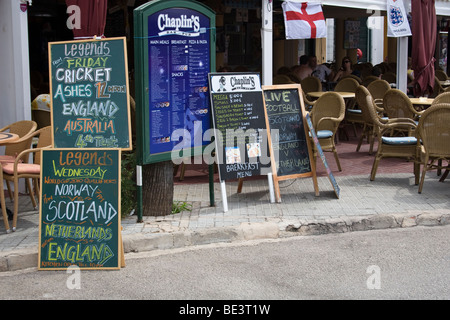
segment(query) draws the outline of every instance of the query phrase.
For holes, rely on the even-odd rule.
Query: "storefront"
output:
[[[403,45],[399,51],[395,39],[386,38],[383,31],[381,37],[379,32],[385,25],[374,18],[386,16],[386,0],[361,1],[357,0],[322,0],[324,15],[330,22],[328,39],[308,40],[285,40],[281,5],[282,1],[256,0],[235,1],[229,0],[216,1],[210,0],[199,0],[216,11],[216,31],[217,35],[216,68],[225,67],[232,70],[248,70],[261,72],[263,84],[270,84],[275,70],[282,65],[290,66],[298,62],[299,53],[316,54],[319,62],[338,61],[346,55],[356,58],[356,48],[344,48],[343,41],[345,34],[345,21],[358,21],[365,33],[360,39],[364,54],[362,58],[378,62],[381,56],[393,62],[408,54],[408,45]],[[73,35],[67,27],[66,0],[44,0],[38,1],[14,0],[0,1],[0,19],[2,26],[0,53],[1,60],[0,69],[2,76],[0,80],[1,108],[3,116],[0,122],[0,126],[22,119],[31,119],[30,101],[35,94],[48,92],[48,76],[47,45],[48,41],[69,40]],[[106,37],[127,36],[130,77],[133,80],[133,9],[148,1],[140,0],[109,0],[105,33]],[[448,47],[447,20],[450,16],[450,0],[437,0],[435,5],[440,29],[436,59],[442,65],[446,60],[445,39]],[[410,0],[405,0],[405,6],[410,9]]]

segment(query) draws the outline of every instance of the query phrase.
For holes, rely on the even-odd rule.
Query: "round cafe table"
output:
[[[427,108],[432,104],[434,100],[433,98],[428,98],[422,97],[420,98],[409,98],[416,110],[423,110]]]
[[[344,99],[349,98],[353,98],[355,97],[355,93],[351,92],[330,91],[320,91],[318,92],[310,92],[306,94],[310,96],[310,97],[317,98],[321,97],[324,94],[328,92],[333,92],[337,93],[343,97]]]
[[[5,132],[0,132],[0,145],[3,145],[17,141],[19,138],[19,136],[17,134]]]

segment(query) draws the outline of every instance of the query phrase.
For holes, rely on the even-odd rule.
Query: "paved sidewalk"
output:
[[[205,183],[175,185],[174,201],[184,201],[192,205],[192,210],[167,216],[145,217],[143,223],[136,223],[136,216],[130,216],[122,219],[124,248],[126,253],[159,249],[165,249],[218,242],[228,242],[262,238],[274,238],[295,235],[310,235],[326,233],[401,227],[411,227],[417,225],[442,225],[450,223],[450,181],[439,182],[435,172],[430,172],[426,179],[422,194],[418,194],[413,175],[406,173],[398,173],[378,174],[375,181],[369,181],[368,175],[344,176],[335,176],[341,189],[340,198],[336,197],[328,177],[322,176],[318,178],[320,195],[316,198],[311,178],[282,181],[280,185],[282,203],[270,203],[267,179],[249,180],[244,182],[242,193],[237,194],[237,182],[227,182],[228,212],[224,213],[220,193],[220,184],[214,183],[216,206],[210,208],[209,195],[209,185]],[[37,266],[38,227],[38,211],[33,210],[29,196],[21,196],[20,203],[18,230],[7,235],[2,221],[0,221],[0,271],[14,270]],[[12,209],[12,203],[6,198],[7,206]]]

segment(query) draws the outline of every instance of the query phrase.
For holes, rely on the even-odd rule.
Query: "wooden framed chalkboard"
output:
[[[41,152],[42,161],[41,180],[41,193],[40,210],[38,266],[39,270],[52,270],[67,269],[71,264],[83,269],[117,269],[123,266],[123,250],[121,238],[120,205],[121,201],[120,185],[121,149],[48,149]]]
[[[95,39],[63,42],[49,42],[50,89],[52,104],[51,115],[53,130],[53,145],[57,148],[119,148],[123,150],[132,150],[130,111],[128,75],[126,43],[126,37],[116,38]]]
[[[308,134],[308,129],[305,117],[306,112],[304,106],[303,100],[301,97],[302,92],[300,84],[291,84],[287,85],[263,86],[265,113],[268,132],[272,163],[272,169],[276,201],[280,203],[281,197],[279,186],[279,181],[282,180],[306,177],[312,177],[316,196],[320,195],[319,194],[315,165],[312,155],[312,151]]]

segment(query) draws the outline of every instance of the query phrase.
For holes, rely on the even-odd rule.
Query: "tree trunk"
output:
[[[163,216],[171,214],[172,210],[174,185],[173,182],[173,163],[170,161],[161,162],[152,164],[144,165],[142,175],[143,175],[142,184],[142,216]]]

